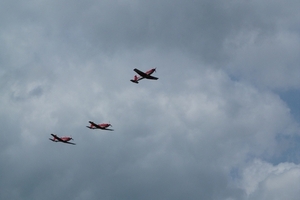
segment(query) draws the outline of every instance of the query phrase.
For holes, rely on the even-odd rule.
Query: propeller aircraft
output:
[[[141,75],[139,76],[135,75],[133,79],[129,80],[134,83],[140,83],[137,81],[139,81],[145,78],[146,79],[157,80],[158,78],[150,75],[154,72],[156,72],[156,68],[151,69],[145,72],[143,72],[135,68],[134,70],[137,74]]]
[[[74,145],[76,144],[68,141],[73,140],[73,138],[71,137],[58,137],[58,136],[54,134],[50,134],[54,137],[52,138],[50,138],[48,139],[54,142],[61,142]]]
[[[91,126],[86,126],[87,128],[92,129],[99,129],[113,131],[113,129],[109,129],[108,127],[113,126],[109,123],[107,123],[97,124],[91,121],[89,121],[90,125]]]

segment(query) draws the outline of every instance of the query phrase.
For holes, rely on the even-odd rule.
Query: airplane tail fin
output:
[[[90,125],[85,127],[88,127],[86,128],[93,129],[94,126],[92,121],[89,121]]]
[[[130,80],[131,82],[138,83],[138,78],[135,74],[134,79]]]

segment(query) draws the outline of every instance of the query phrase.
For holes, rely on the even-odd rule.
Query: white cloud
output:
[[[252,164],[248,166],[244,170],[242,174],[242,180],[241,187],[245,188],[247,192],[248,199],[289,199],[298,199],[299,195],[298,187],[299,183],[300,170],[300,166],[293,163],[281,163],[277,165],[273,165],[269,163],[259,160],[254,160]]]

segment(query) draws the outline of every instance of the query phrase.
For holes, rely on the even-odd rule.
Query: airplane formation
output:
[[[130,80],[131,82],[136,83],[138,84],[140,80],[145,79],[153,80],[157,80],[158,78],[151,75],[153,73],[156,71],[156,68],[151,69],[145,72],[140,71],[140,70],[135,68],[134,71],[140,76],[135,75],[133,79]],[[108,128],[111,127],[113,126],[109,123],[105,123],[97,124],[91,121],[89,121],[90,126],[86,126],[87,128],[92,129],[97,129],[104,130],[113,131],[115,130]],[[48,139],[54,142],[62,142],[62,143],[75,145],[76,144],[69,141],[74,139],[72,137],[64,136],[60,137],[54,134],[52,134],[50,135],[54,138],[50,138]]]

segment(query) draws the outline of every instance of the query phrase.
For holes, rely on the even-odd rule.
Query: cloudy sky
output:
[[[298,200],[300,195],[300,31],[300,0],[184,0],[147,1],[133,0],[50,0],[2,0],[0,4],[0,122],[1,126],[0,155],[0,199],[18,200],[63,199],[82,200],[114,199],[137,200],[169,199],[242,200]],[[157,81],[143,80],[138,85],[129,81],[135,74],[134,67],[144,71],[157,67]],[[89,130],[85,127],[89,120],[99,123],[110,122],[116,131]],[[72,136],[76,145],[54,143],[48,140],[52,132],[60,136]]]

